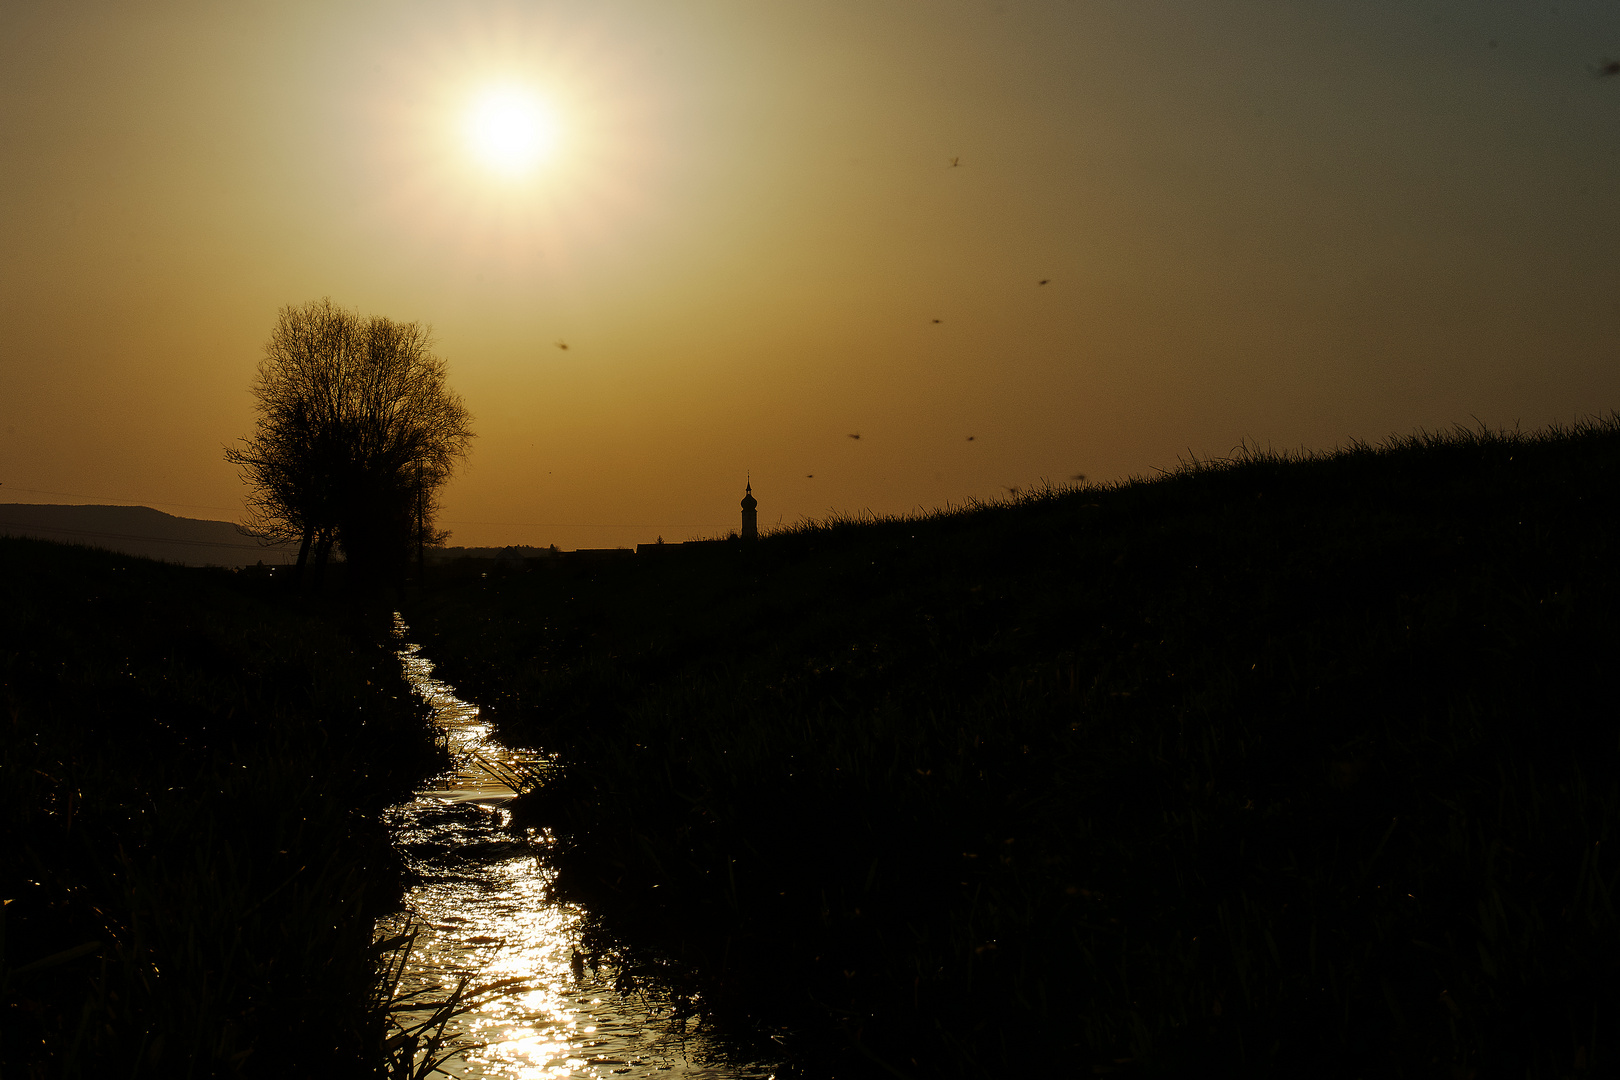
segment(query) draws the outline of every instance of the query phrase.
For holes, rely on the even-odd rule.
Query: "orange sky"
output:
[[[1620,6],[1609,0],[1534,6],[1515,0],[921,2],[326,3],[7,3],[0,12],[0,502],[134,502],[193,517],[239,517],[244,490],[221,450],[250,429],[253,368],[280,307],[319,298],[432,327],[481,437],[443,501],[453,543],[599,546],[713,535],[733,526],[749,470],[765,525],[838,511],[905,512],[1080,473],[1107,481],[1229,451],[1241,441],[1311,449],[1470,422],[1534,427],[1620,408],[1620,80],[1593,74],[1620,52]],[[482,86],[523,85],[550,102],[561,129],[553,158],[514,180],[470,155],[459,121]]]

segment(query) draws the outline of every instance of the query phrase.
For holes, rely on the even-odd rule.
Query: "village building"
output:
[[[758,536],[757,525],[757,501],[751,494],[751,477],[745,489],[745,495],[741,501],[742,515],[741,535],[743,540],[748,541],[756,540]]]

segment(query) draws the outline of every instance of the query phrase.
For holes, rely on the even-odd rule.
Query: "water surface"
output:
[[[548,895],[554,872],[546,863],[551,837],[542,831],[514,829],[506,804],[515,794],[502,778],[504,768],[542,763],[539,754],[500,746],[474,706],[457,698],[451,686],[435,679],[419,645],[405,643],[406,625],[396,616],[400,658],[410,683],[431,706],[456,764],[409,801],[391,808],[385,818],[407,863],[421,878],[405,897],[406,913],[379,924],[378,935],[397,934],[409,921],[419,933],[399,987],[403,991],[453,989],[463,974],[471,979],[473,1010],[451,1021],[448,1030],[461,1051],[440,1067],[447,1075],[469,1078],[564,1078],[651,1077],[702,1080],[764,1080],[776,1072],[774,1065],[744,1063],[655,989],[614,989],[618,974],[611,958],[587,957],[580,945],[584,911]]]

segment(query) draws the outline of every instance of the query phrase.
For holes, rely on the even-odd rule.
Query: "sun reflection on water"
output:
[[[651,1077],[733,1080],[771,1077],[772,1066],[731,1062],[707,1033],[696,1029],[655,990],[616,990],[612,960],[581,953],[583,911],[548,897],[554,874],[545,857],[553,838],[543,831],[518,832],[504,803],[514,796],[499,770],[543,765],[541,755],[511,750],[494,742],[476,707],[458,699],[450,686],[431,677],[432,666],[416,645],[404,644],[405,623],[395,615],[407,678],[431,706],[457,763],[454,769],[385,815],[399,849],[419,880],[405,898],[405,912],[380,922],[377,936],[392,936],[412,925],[418,934],[399,991],[435,990],[440,998],[468,975],[471,1008],[445,1029],[460,1052],[439,1067],[453,1077],[550,1080],[566,1078]]]

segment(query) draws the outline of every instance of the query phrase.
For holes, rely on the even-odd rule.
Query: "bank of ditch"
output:
[[[844,1074],[1009,1076],[1026,1067],[1083,1073],[1562,1076],[1615,1068],[1620,1046],[1615,830],[1620,804],[1620,738],[1611,676],[1619,649],[1620,426],[1612,419],[1528,435],[1462,431],[1316,455],[1248,453],[1148,480],[1054,491],[906,519],[825,521],[783,530],[757,542],[604,565],[536,560],[526,572],[447,567],[409,616],[445,677],[486,707],[507,741],[559,752],[565,771],[520,805],[565,839],[560,887],[591,898],[608,932],[670,962],[720,1017],[780,1027],[811,1059]]]
[[[289,597],[267,581],[32,540],[0,538],[0,678],[5,710],[0,719],[0,931],[0,1072],[9,1077],[353,1076],[374,1074],[385,1058],[372,918],[398,901],[401,868],[376,814],[444,762],[424,705],[409,691],[390,645],[388,616]]]

